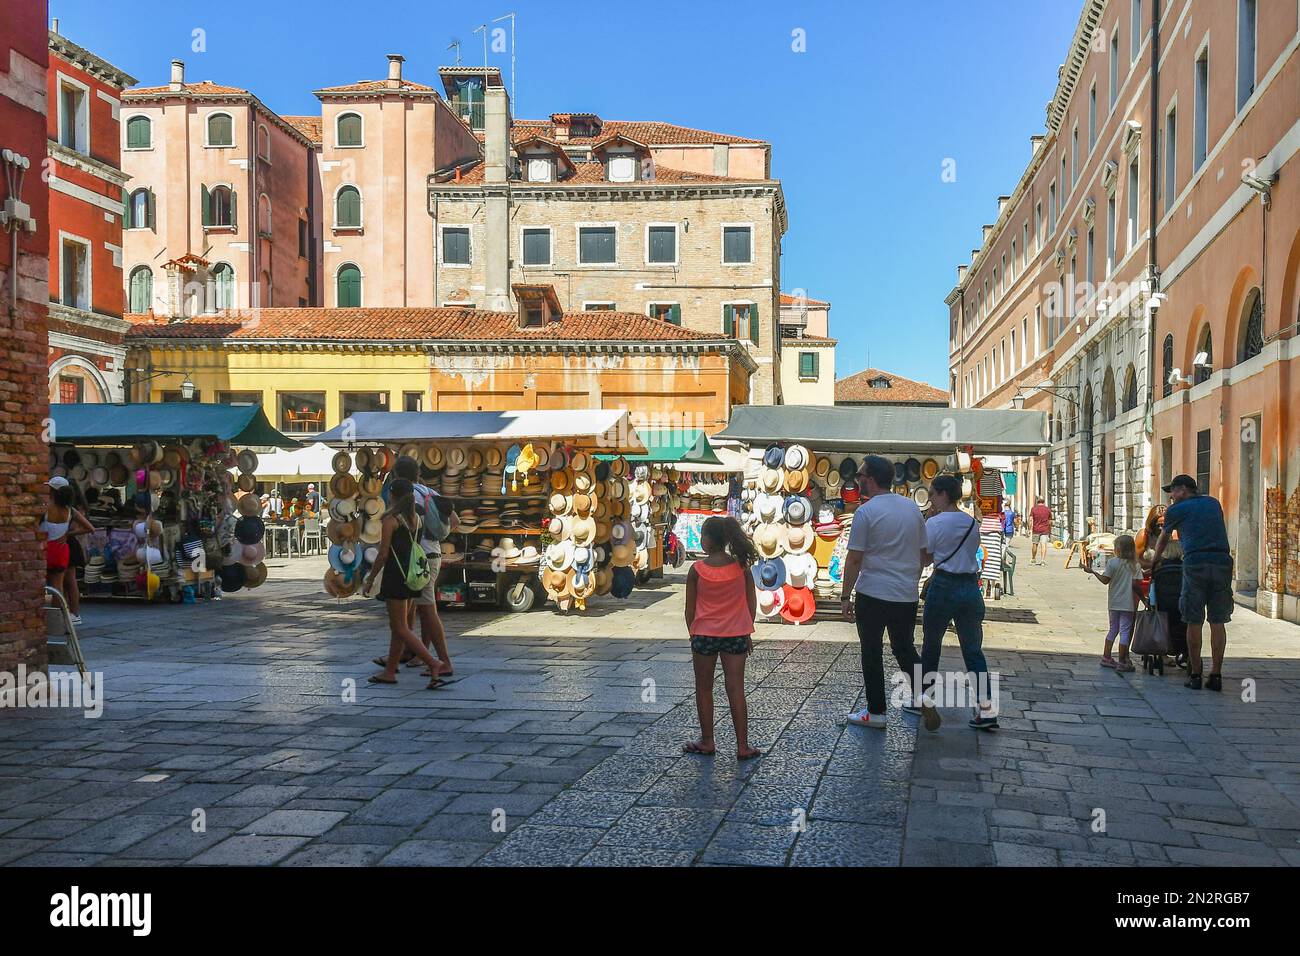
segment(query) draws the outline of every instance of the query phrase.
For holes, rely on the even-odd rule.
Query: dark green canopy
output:
[[[715,465],[721,467],[722,463],[712,448],[704,431],[699,429],[678,428],[656,429],[641,428],[636,431],[648,451],[644,454],[631,454],[623,456],[630,462],[656,462],[676,464]],[[608,458],[613,456],[597,455],[597,458]]]
[[[182,402],[101,404],[54,404],[50,406],[52,425],[51,441],[57,443],[88,444],[126,444],[145,440],[166,441],[213,438],[246,446],[298,448],[300,443],[282,434],[269,423],[260,404],[240,405]]]

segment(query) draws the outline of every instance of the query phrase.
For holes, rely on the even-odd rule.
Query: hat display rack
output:
[[[644,583],[652,577],[661,577],[663,573],[665,537],[673,522],[673,517],[682,504],[674,468],[669,464],[638,462],[632,467],[627,479],[628,496],[631,503],[631,519],[635,549],[633,567],[639,582]]]
[[[86,515],[97,530],[82,540],[87,556],[80,583],[86,596],[153,600],[161,597],[186,603],[265,583],[263,529],[243,520],[237,495],[244,493],[255,503],[257,454],[250,449],[237,452],[222,440],[197,438],[172,442],[148,440],[118,447],[54,445],[50,454],[51,476],[63,476],[76,485],[86,504]],[[136,501],[147,494],[152,517],[147,527],[137,527]]]
[[[580,448],[562,445],[552,448],[550,459],[550,493],[548,497],[541,582],[548,599],[561,611],[585,611],[589,599],[609,594],[622,598],[630,594],[636,572],[638,540],[633,521],[633,496],[627,461],[620,457],[601,459]],[[651,513],[646,498],[646,514]]]
[[[361,583],[378,556],[378,546],[382,539],[382,518],[387,506],[382,496],[385,479],[396,459],[390,448],[359,448],[354,455],[344,451],[337,452],[331,460],[332,475],[328,482],[328,521],[325,528],[329,544],[327,558],[329,566],[324,577],[324,591],[337,598],[351,597],[359,592]]]

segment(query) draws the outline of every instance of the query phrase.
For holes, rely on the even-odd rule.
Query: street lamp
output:
[[[146,383],[155,378],[167,375],[184,375],[183,380],[179,387],[180,394],[183,401],[193,402],[197,388],[192,381],[188,372],[168,369],[158,369],[148,370],[138,367],[128,370],[134,374],[131,385]]]
[[[1079,390],[1077,386],[1061,386],[1053,388],[1042,386],[1031,386],[1032,392],[1037,393],[1044,393],[1063,400],[1078,408],[1079,403],[1077,398],[1062,392],[1071,392],[1077,394]],[[1020,386],[1012,399],[1014,409],[1023,409],[1025,401],[1029,395],[1024,390],[1024,386]]]

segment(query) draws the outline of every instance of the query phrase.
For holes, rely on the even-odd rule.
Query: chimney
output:
[[[484,146],[485,168],[485,182],[505,182],[507,178],[507,168],[509,157],[509,110],[508,95],[504,87],[496,86],[485,89],[485,142]]]
[[[729,145],[725,143],[715,143],[713,146],[713,171],[714,175],[725,176],[729,175]]]
[[[402,83],[402,65],[404,61],[404,56],[397,54],[388,54],[387,58],[389,62],[388,75],[386,85],[388,88],[397,89],[401,87]]]
[[[504,185],[508,179],[510,115],[508,94],[502,86],[493,86],[484,90],[485,135],[484,148],[484,173],[487,196],[485,206],[485,306],[489,311],[510,312],[509,261],[509,202]]]
[[[1045,140],[1045,135],[1033,135],[1031,138],[1031,157],[1037,154],[1037,153],[1042,146]]]
[[[1011,196],[998,196],[998,210],[999,218],[1009,201]]]
[[[52,19],[51,33],[52,32],[57,35],[59,34],[59,19],[58,17]]]
[[[179,91],[183,89],[185,84],[185,69],[184,62],[179,59],[173,59],[171,62],[170,82],[169,87],[171,91]]]

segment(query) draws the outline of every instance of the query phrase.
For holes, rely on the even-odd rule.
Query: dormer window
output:
[[[521,328],[544,328],[549,321],[560,318],[563,312],[553,286],[548,284],[515,284],[510,287],[516,298],[518,321]]]
[[[886,376],[878,376],[878,377],[871,379],[868,384],[871,389],[888,389],[892,387],[891,381]]]
[[[609,154],[607,161],[607,179],[611,182],[634,182],[637,178],[636,174],[637,170],[636,157],[632,154]]]
[[[522,316],[521,323],[522,327],[527,328],[535,327],[538,328],[543,327],[545,323],[545,309],[540,305],[526,305],[522,307]]]
[[[535,157],[527,158],[526,168],[528,182],[552,182],[555,178],[554,172],[555,166],[554,160],[549,157]]]

